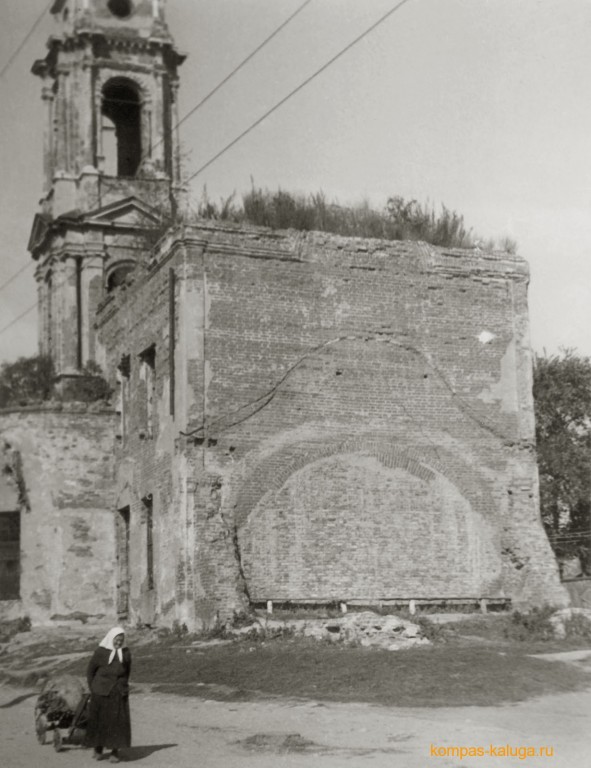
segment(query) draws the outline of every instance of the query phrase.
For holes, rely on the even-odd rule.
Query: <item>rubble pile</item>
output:
[[[305,619],[290,620],[264,619],[252,624],[229,632],[238,636],[251,633],[275,635],[287,632],[319,640],[365,647],[376,647],[388,650],[401,650],[416,646],[429,644],[429,640],[425,638],[419,625],[394,615],[383,616],[370,611],[355,613],[349,613],[336,618],[318,619]]]

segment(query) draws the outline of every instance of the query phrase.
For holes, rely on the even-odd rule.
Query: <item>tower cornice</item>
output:
[[[155,37],[127,36],[110,32],[93,30],[80,32],[76,34],[55,36],[50,37],[47,43],[49,50],[45,58],[35,61],[31,70],[33,74],[44,78],[48,76],[55,76],[60,53],[70,52],[87,49],[92,51],[92,64],[98,67],[125,68],[131,66],[128,62],[119,62],[100,54],[115,52],[119,53],[124,52],[135,54],[147,53],[153,56],[157,51],[161,55],[165,70],[171,73],[176,73],[176,69],[185,61],[186,55],[175,48],[173,41]],[[151,65],[139,65],[144,71],[151,71],[159,63],[154,59]]]

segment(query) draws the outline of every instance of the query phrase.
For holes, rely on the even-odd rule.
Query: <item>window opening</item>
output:
[[[147,586],[149,590],[154,590],[154,558],[153,535],[153,502],[152,495],[150,494],[142,499],[144,510],[146,525],[146,557],[147,579]]]
[[[130,537],[130,508],[127,506],[117,511],[116,522],[117,562],[117,613],[120,619],[127,618],[129,611],[130,576],[129,567]]]
[[[119,18],[125,18],[131,15],[132,9],[133,8],[131,0],[110,0],[107,4],[108,8],[111,13]]]
[[[116,176],[133,177],[137,172],[142,158],[141,137],[141,102],[138,90],[134,83],[128,80],[120,78],[107,82],[103,89],[102,112],[103,117],[102,126],[103,151],[105,158],[105,171],[111,173],[116,165]]]
[[[127,433],[127,425],[128,405],[130,401],[130,355],[124,355],[121,359],[117,372],[118,391],[115,409],[119,416],[119,430],[116,437],[122,441],[125,441]]]
[[[149,347],[140,354],[140,380],[145,382],[144,429],[140,429],[140,436],[149,437],[153,437],[155,425],[155,410],[156,406],[155,387],[156,348],[154,344]]]
[[[20,512],[15,511],[0,512],[0,600],[15,600],[20,598]]]
[[[112,270],[109,274],[106,287],[108,294],[126,283],[127,276],[134,270],[135,264],[131,263],[127,263],[119,266]]]

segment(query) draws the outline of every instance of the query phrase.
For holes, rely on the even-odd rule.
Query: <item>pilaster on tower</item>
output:
[[[100,351],[95,349],[93,323],[96,306],[106,292],[113,288],[142,259],[142,232],[155,225],[161,212],[172,206],[181,186],[177,127],[178,68],[185,57],[177,51],[165,21],[165,0],[55,0],[51,10],[56,31],[48,39],[46,58],[36,61],[31,71],[42,79],[42,98],[45,105],[44,182],[41,211],[36,217],[28,248],[39,263],[37,271],[40,300],[39,322],[41,350],[52,356],[59,374],[74,375],[90,360],[100,360]]]

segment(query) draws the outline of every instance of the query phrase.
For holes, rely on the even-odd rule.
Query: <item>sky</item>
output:
[[[456,210],[482,238],[507,236],[517,241],[519,254],[529,261],[531,276],[529,295],[532,346],[536,352],[553,354],[566,347],[591,357],[591,30],[591,0],[408,0],[401,8],[192,181],[192,196],[198,199],[204,188],[213,200],[248,191],[251,185],[309,193],[322,190],[329,199],[345,204],[366,199],[378,208],[394,195]],[[41,193],[43,113],[39,80],[29,72],[34,60],[45,56],[45,42],[55,25],[47,13],[0,80],[0,362],[37,353],[37,326],[35,285],[32,265],[4,288],[3,284],[32,260],[25,247]],[[187,173],[194,172],[396,4],[396,0],[312,0],[285,29],[180,128]],[[167,0],[167,20],[178,47],[189,56],[181,69],[180,115],[184,115],[295,10],[304,0]],[[0,66],[5,64],[49,3],[44,0],[0,0]]]

